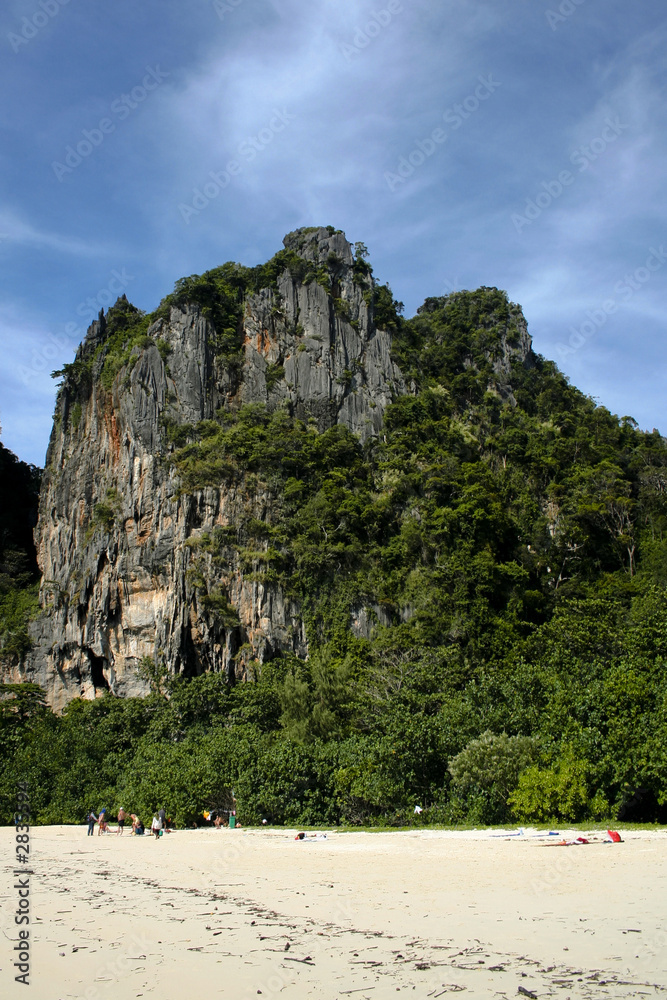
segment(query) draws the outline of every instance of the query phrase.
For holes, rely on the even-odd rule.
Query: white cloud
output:
[[[110,243],[100,243],[89,238],[79,238],[41,230],[22,218],[13,210],[0,208],[0,233],[2,240],[0,246],[9,244],[55,251],[61,253],[87,257],[104,257],[119,253],[118,247]]]

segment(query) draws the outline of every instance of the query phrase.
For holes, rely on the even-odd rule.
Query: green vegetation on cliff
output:
[[[221,675],[168,679],[152,667],[153,694],[145,699],[74,701],[58,719],[38,702],[22,707],[27,692],[6,687],[0,713],[0,809],[7,820],[16,779],[30,780],[38,821],[80,821],[91,805],[126,805],[147,815],[163,800],[182,824],[234,788],[243,821],[297,822],[412,822],[415,803],[425,808],[419,822],[575,821],[611,817],[664,820],[667,803],[667,442],[657,433],[641,433],[630,418],[619,419],[572,387],[553,364],[522,349],[520,314],[503,293],[491,287],[426,301],[416,317],[404,320],[388,287],[374,287],[376,319],[394,334],[393,354],[411,388],[386,411],[383,434],[365,447],[340,425],[323,433],[285,411],[249,406],[190,428],[169,428],[166,458],[178,473],[181,493],[233,485],[250,499],[262,491],[267,520],[253,517],[192,540],[192,576],[203,608],[227,630],[238,626],[224,583],[224,568],[235,555],[253,580],[279,586],[302,607],[311,654],[307,663],[288,655],[248,666],[255,683],[230,686]],[[232,350],[243,291],[268,287],[284,266],[311,267],[289,249],[259,270],[228,265],[178,284],[173,301],[197,301],[216,323],[224,353]]]
[[[176,280],[173,292],[166,296],[153,312],[145,314],[121,296],[101,319],[101,340],[92,344],[85,342],[76,359],[51,373],[53,378],[60,378],[73,403],[88,395],[95,379],[110,393],[117,377],[122,370],[127,378],[142,349],[155,343],[165,361],[168,353],[167,343],[147,332],[156,321],[168,319],[172,308],[198,304],[202,314],[212,325],[214,337],[212,345],[217,355],[230,371],[238,371],[242,358],[242,317],[246,297],[266,289],[277,291],[279,277],[287,271],[295,282],[306,284],[315,281],[331,293],[344,264],[333,252],[324,263],[317,264],[299,255],[294,249],[287,248],[278,252],[265,264],[249,267],[233,262],[227,262],[200,275],[196,274]],[[394,304],[387,286],[374,286],[371,265],[366,261],[367,249],[358,242],[352,270],[355,283],[363,288],[369,304],[375,303],[379,325],[392,329]],[[337,310],[347,319],[347,303],[336,298]],[[294,245],[302,249],[305,244],[308,230],[303,230]]]

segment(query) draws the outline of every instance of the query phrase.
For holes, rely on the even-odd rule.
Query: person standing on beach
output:
[[[166,829],[166,811],[163,806],[158,813],[158,817],[160,821],[161,826],[159,827],[162,829]]]
[[[95,823],[97,822],[97,818],[95,815],[93,810],[91,809],[88,814],[87,820],[88,824],[88,836],[93,836],[94,832]]]
[[[122,806],[118,812],[118,825],[117,834],[123,834],[125,818],[126,814]]]
[[[107,811],[105,806],[99,813],[98,822],[98,837],[102,832],[106,832],[107,826],[106,813]]]

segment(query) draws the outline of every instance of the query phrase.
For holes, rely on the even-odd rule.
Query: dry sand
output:
[[[556,848],[528,835],[506,839],[489,831],[458,832],[328,833],[327,839],[295,842],[294,831],[262,829],[179,831],[159,839],[109,836],[87,838],[85,827],[32,828],[32,963],[29,990],[14,982],[12,951],[17,890],[13,888],[14,829],[0,828],[3,864],[0,885],[0,996],[37,1000],[154,998],[186,1000],[193,996],[300,1000],[311,996],[329,1000],[384,1000],[399,993],[416,998],[443,997],[460,992],[471,998],[509,997],[612,998],[651,996],[667,993],[667,830],[625,832],[625,843]]]

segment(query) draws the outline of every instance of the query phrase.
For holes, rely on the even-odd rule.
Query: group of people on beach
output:
[[[221,812],[206,809],[202,814],[206,824],[214,826],[217,829],[228,826],[231,830],[242,825],[237,820],[235,810]],[[192,826],[197,827],[196,821]]]
[[[118,811],[116,828],[111,828],[109,821],[108,807],[103,807],[97,816],[91,808],[87,816],[88,836],[93,836],[96,824],[98,828],[98,836],[102,834],[110,834],[123,835],[127,817],[126,812],[122,806]],[[218,829],[227,825],[231,830],[241,825],[237,820],[235,808],[228,811],[204,810],[203,815],[204,821]],[[173,832],[175,827],[171,817],[167,816],[164,806],[153,815],[150,832],[157,839],[166,834]],[[146,831],[144,824],[135,813],[130,813],[131,835],[143,836]],[[198,825],[196,820],[192,825],[196,829]],[[261,821],[266,824],[266,820]]]
[[[123,807],[118,810],[116,830],[110,828],[107,808],[103,807],[96,816],[93,810],[89,810],[87,818],[88,828],[88,836],[93,836],[96,823],[98,827],[98,835],[112,833],[123,835],[126,818],[126,813]],[[166,809],[162,808],[154,814],[151,826],[151,834],[158,839],[164,832],[169,833],[175,828],[170,817],[166,817]],[[145,826],[136,814],[130,813],[131,825],[131,835],[143,836],[145,832]]]

